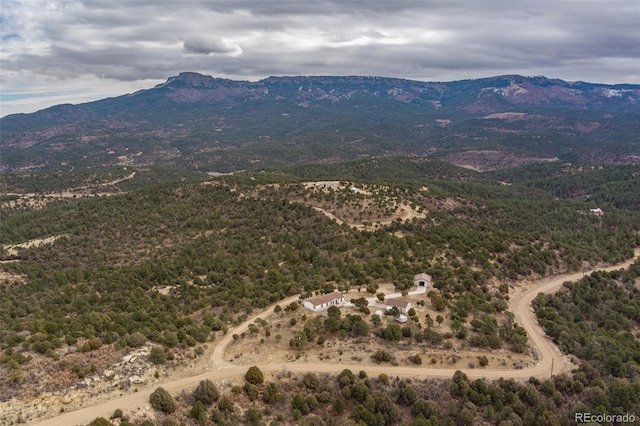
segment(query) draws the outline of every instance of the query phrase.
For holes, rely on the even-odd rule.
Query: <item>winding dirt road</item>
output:
[[[526,329],[529,337],[529,343],[537,352],[540,361],[535,366],[521,369],[463,369],[457,368],[435,369],[406,366],[391,367],[387,365],[362,367],[371,375],[387,374],[395,376],[430,377],[451,378],[456,370],[462,370],[471,378],[503,378],[527,379],[531,377],[549,377],[553,370],[554,374],[571,369],[569,361],[547,337],[537,323],[531,304],[534,297],[539,293],[552,293],[559,289],[565,281],[574,281],[582,277],[584,273],[569,273],[543,279],[536,281],[532,287],[521,293],[514,294],[511,300],[510,308],[519,324]],[[266,317],[274,310],[275,304],[265,310],[248,318],[245,322],[229,332],[217,343],[212,355],[210,370],[197,375],[164,383],[161,385],[173,395],[184,389],[194,389],[201,380],[208,379],[215,381],[226,380],[236,378],[244,374],[249,367],[245,365],[234,365],[224,360],[224,351],[233,340],[232,335],[242,333],[259,317]],[[157,386],[155,385],[134,393],[112,399],[108,401],[57,416],[34,424],[40,426],[77,425],[87,424],[99,415],[108,418],[118,407],[128,413],[140,413],[139,407],[148,405],[149,396]],[[258,365],[264,373],[274,373],[280,371],[290,371],[296,373],[314,371],[320,373],[338,373],[347,368],[355,368],[352,364],[294,362],[294,363],[279,362]],[[634,259],[609,267],[596,269],[610,271],[628,267],[640,254],[640,249],[636,249]],[[284,306],[293,301],[298,300],[298,296],[293,296],[277,303]]]

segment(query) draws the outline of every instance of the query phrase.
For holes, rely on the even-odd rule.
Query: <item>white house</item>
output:
[[[385,302],[387,306],[386,309],[389,310],[393,308],[393,307],[397,307],[400,313],[403,314],[407,312],[411,307],[411,302],[409,301],[403,300],[396,298],[392,298],[390,299],[386,299]]]
[[[303,306],[308,309],[312,311],[317,312],[328,308],[331,306],[342,306],[345,301],[344,296],[339,291],[335,291],[332,293],[326,294],[314,297],[309,298],[303,301]]]
[[[408,319],[407,316],[403,315],[398,315],[400,316],[396,317],[396,321],[400,323],[406,323]]]
[[[430,286],[432,278],[431,276],[425,273],[422,273],[415,275],[413,279],[414,283],[414,287],[415,286],[419,288],[427,288]]]
[[[317,182],[316,184],[315,182],[315,187],[321,189],[329,189],[334,187],[334,184],[331,182]]]

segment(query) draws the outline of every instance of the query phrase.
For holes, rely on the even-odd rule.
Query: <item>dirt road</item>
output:
[[[545,334],[538,323],[531,304],[534,298],[540,293],[554,293],[567,281],[577,281],[587,273],[594,272],[590,271],[558,275],[553,277],[538,280],[532,288],[521,294],[511,298],[510,309],[514,314],[516,322],[526,330],[529,338],[529,344],[537,350],[540,361],[537,365],[531,368],[513,371],[504,377],[542,377],[570,370],[571,365],[567,357],[562,354],[558,348]],[[640,249],[635,249],[634,258],[617,265],[596,269],[608,271],[627,268],[640,256]],[[519,371],[527,375],[518,375]]]
[[[526,379],[530,377],[549,377],[553,365],[553,374],[571,369],[568,360],[546,336],[538,324],[531,306],[532,299],[540,292],[551,293],[559,289],[564,281],[573,281],[581,278],[584,273],[573,273],[560,275],[536,281],[531,288],[512,297],[510,308],[519,324],[526,329],[529,337],[529,343],[538,351],[540,362],[533,367],[513,370],[501,369],[461,369],[457,368],[439,369],[427,369],[416,366],[398,366],[380,365],[362,367],[371,377],[383,373],[394,376],[429,377],[451,378],[456,370],[462,370],[471,378],[496,378],[507,377],[519,379]],[[211,358],[211,370],[201,374],[161,384],[172,395],[184,389],[194,389],[201,380],[208,379],[215,381],[227,380],[239,377],[245,373],[248,367],[235,365],[224,360],[224,351],[233,340],[232,336],[247,330],[249,325],[259,317],[266,317],[273,311],[274,305],[265,310],[248,318],[245,322],[229,332],[217,343]],[[87,424],[99,415],[108,418],[118,408],[134,415],[143,413],[148,404],[149,396],[156,386],[152,386],[134,393],[64,414],[35,424],[39,426],[76,425]],[[339,373],[345,368],[353,368],[353,365],[348,365],[333,363],[278,362],[258,365],[264,373],[275,373],[283,370],[298,373],[313,371],[320,373]],[[628,267],[640,254],[640,249],[636,249],[634,259],[609,267],[596,269],[609,271]],[[282,307],[294,301],[299,299],[297,295],[278,302]]]

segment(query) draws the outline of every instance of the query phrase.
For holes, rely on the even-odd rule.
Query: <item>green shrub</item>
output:
[[[243,385],[243,390],[245,394],[246,394],[250,401],[252,401],[256,400],[259,394],[259,391],[258,386],[250,383],[245,383],[244,387]]]
[[[171,395],[162,387],[158,387],[150,396],[150,402],[153,408],[162,412],[166,414],[170,414],[176,411],[177,405],[175,401]]]
[[[171,417],[166,417],[161,424],[163,426],[177,426],[178,424],[177,420],[175,418]]]
[[[245,424],[250,425],[259,425],[262,418],[262,414],[257,410],[255,408],[251,407],[245,413]]]
[[[235,412],[234,411],[234,406],[230,399],[225,395],[220,398],[220,399],[218,403],[218,409],[221,411],[225,411],[231,413]]]
[[[200,381],[194,392],[194,398],[199,401],[206,405],[209,405],[216,401],[220,398],[220,394],[212,381],[208,379]]]
[[[206,411],[202,402],[198,401],[197,401],[195,405],[191,408],[190,413],[191,417],[195,419],[200,423],[204,424],[206,421]]]
[[[140,347],[144,345],[147,341],[147,339],[142,333],[138,332],[135,332],[125,337],[127,338],[125,338],[127,346],[136,347]]]
[[[264,381],[264,376],[261,370],[256,366],[251,366],[248,370],[244,376],[246,381],[251,384],[258,385],[263,383]]]
[[[179,340],[176,332],[169,331],[165,331],[163,335],[163,343],[168,347],[175,347],[179,342]]]
[[[317,374],[309,372],[304,375],[303,379],[303,383],[306,388],[312,390],[316,390],[319,388],[320,384],[319,378]]]
[[[92,421],[89,425],[90,426],[113,426],[111,422],[103,417],[98,417]]]
[[[164,351],[161,347],[157,346],[154,346],[151,350],[149,356],[149,361],[153,363],[158,365],[163,364],[166,362],[166,355]]]
[[[488,365],[488,358],[485,356],[483,355],[478,357],[479,365],[483,367]]]
[[[372,354],[372,359],[378,363],[391,361],[392,358],[390,353],[387,352],[382,350],[378,350],[373,356]]]

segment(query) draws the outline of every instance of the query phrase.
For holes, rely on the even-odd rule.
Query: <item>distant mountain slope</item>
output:
[[[613,163],[640,162],[640,85],[606,85],[513,75],[453,82],[425,82],[376,77],[271,77],[257,82],[225,80],[194,73],[182,73],[155,87],[121,96],[78,105],[60,105],[30,114],[14,114],[1,119],[0,170],[7,172],[30,170],[59,170],[71,167],[96,168],[118,164],[146,165],[153,164],[210,171],[227,171],[281,164],[323,161],[387,154],[445,155],[452,152],[493,150],[515,152],[522,156],[574,158]]]

